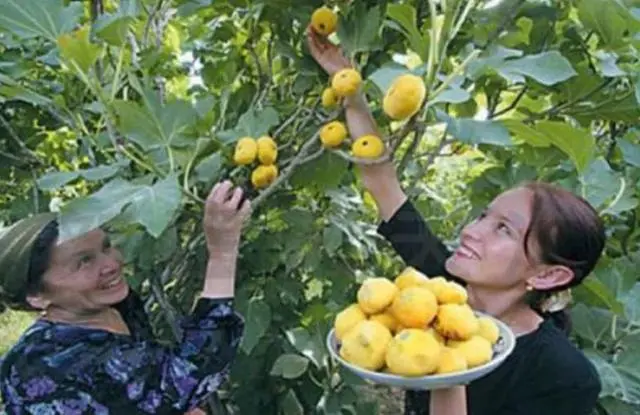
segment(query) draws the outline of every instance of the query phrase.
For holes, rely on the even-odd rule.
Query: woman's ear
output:
[[[535,275],[527,280],[527,284],[536,290],[541,291],[549,290],[558,287],[566,286],[572,281],[575,276],[573,271],[568,267],[561,265],[552,265],[546,267]]]

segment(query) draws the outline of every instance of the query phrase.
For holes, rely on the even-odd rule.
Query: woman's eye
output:
[[[501,222],[499,224],[498,222],[497,229],[500,231],[505,233],[509,235],[511,234],[511,230],[510,229],[505,223]]]
[[[93,261],[93,256],[87,255],[85,255],[80,258],[78,262],[78,267],[81,267],[87,264],[91,263],[92,259]]]

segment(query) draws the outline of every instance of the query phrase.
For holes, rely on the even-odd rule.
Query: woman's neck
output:
[[[89,312],[83,312],[79,313],[74,311],[56,307],[52,307],[43,312],[42,318],[49,321],[58,322],[104,330],[120,334],[130,335],[130,333],[127,325],[118,311],[110,307],[106,307],[100,310],[93,310]]]
[[[543,320],[530,306],[523,301],[523,294],[520,289],[516,288],[506,291],[474,286],[471,285],[466,287],[469,295],[469,302],[473,309],[486,313],[498,319],[508,325],[514,332],[517,337],[535,331]]]

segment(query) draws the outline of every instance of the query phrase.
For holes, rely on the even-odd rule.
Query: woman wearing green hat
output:
[[[155,341],[140,299],[122,277],[122,257],[102,230],[96,229],[76,238],[58,243],[58,230],[55,214],[42,214],[22,220],[0,233],[0,300],[13,309],[41,310],[41,315],[4,357],[0,369],[0,390],[8,414],[85,414],[182,414],[196,409],[227,377],[243,332],[244,321],[233,309],[236,263],[242,226],[251,211],[250,201],[242,201],[242,190],[226,182],[215,184],[206,202],[203,224],[209,255],[208,265],[201,294],[192,311],[181,323],[183,335],[177,347],[167,347]]]

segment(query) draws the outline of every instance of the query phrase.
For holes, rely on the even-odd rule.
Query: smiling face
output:
[[[460,246],[446,262],[446,269],[451,273],[461,278],[471,285],[493,289],[511,289],[517,286],[526,291],[526,281],[540,269],[526,257],[524,249],[524,238],[531,219],[532,209],[533,193],[525,188],[517,188],[499,195],[479,217],[463,229],[460,240]],[[537,250],[529,244],[531,257],[536,257]]]
[[[122,257],[118,250],[112,247],[108,237],[104,231],[97,229],[79,237],[54,246],[52,250],[49,265],[43,276],[42,290],[38,295],[41,307],[58,308],[77,315],[96,313],[124,299],[128,294],[129,287],[122,277]]]

